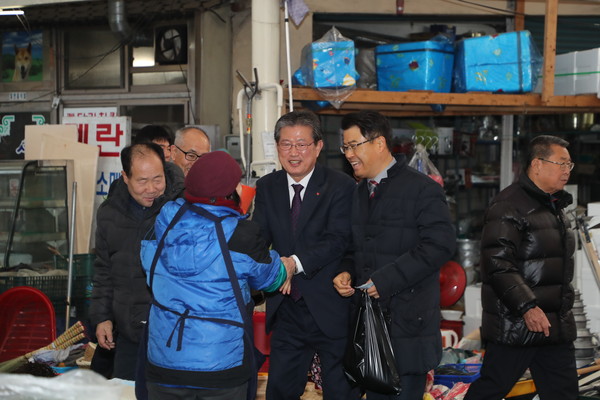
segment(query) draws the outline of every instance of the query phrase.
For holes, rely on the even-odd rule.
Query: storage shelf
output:
[[[480,115],[545,114],[584,112],[600,112],[600,100],[595,94],[566,96],[551,96],[545,103],[542,99],[542,95],[533,93],[525,94],[497,94],[485,92],[450,93],[440,93],[428,91],[386,92],[367,89],[356,89],[344,102],[339,109],[328,107],[318,110],[318,114],[339,115],[366,109],[373,109],[389,116],[433,116]],[[302,87],[295,87],[293,90],[294,108],[304,108],[302,101],[320,101],[324,100],[318,91],[312,88]],[[441,112],[434,112],[431,107],[432,103],[445,105],[445,109]]]
[[[45,233],[15,233],[13,237],[13,243],[28,243],[45,242],[61,240],[66,240],[67,236],[66,232],[49,232]],[[0,241],[7,241],[8,237],[8,232],[0,232]]]
[[[20,203],[20,208],[66,208],[65,200],[50,200],[46,199],[30,200],[24,200],[22,199]],[[0,200],[0,209],[8,209],[12,210],[15,204],[15,200]]]

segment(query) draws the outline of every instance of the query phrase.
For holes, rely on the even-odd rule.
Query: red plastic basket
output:
[[[255,311],[253,314],[254,342],[257,349],[266,356],[266,360],[258,372],[268,372],[269,365],[270,347],[270,343],[271,333],[267,334],[266,331],[266,312],[261,312]]]
[[[9,289],[0,295],[0,362],[12,359],[26,354],[31,351],[44,347],[56,339],[56,324],[54,308],[48,297],[38,289],[26,286],[20,286]]]

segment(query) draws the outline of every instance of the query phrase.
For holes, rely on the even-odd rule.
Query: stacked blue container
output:
[[[432,40],[421,42],[413,42],[398,44],[390,44],[377,46],[375,51],[377,71],[378,90],[385,91],[427,90],[446,93],[451,91],[453,65],[454,61],[454,46],[447,40]]]
[[[456,92],[478,91],[512,93],[522,93],[531,92],[535,86],[536,80],[542,64],[542,58],[536,48],[528,31],[520,31],[466,39],[458,42],[454,75],[454,88]]]

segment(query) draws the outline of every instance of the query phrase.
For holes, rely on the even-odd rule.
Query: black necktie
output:
[[[295,194],[292,200],[291,211],[291,219],[293,232],[295,233],[297,225],[298,218],[300,213],[301,203],[302,202],[300,194],[303,188],[303,186],[299,184],[292,184]],[[292,283],[290,295],[293,300],[297,302],[301,297],[301,293],[298,288],[296,284],[295,285],[292,279]]]
[[[303,186],[299,184],[292,184],[292,188],[293,188],[295,192],[294,196],[292,200],[291,209],[291,217],[292,229],[295,233],[300,211],[302,201],[300,194],[303,188]]]

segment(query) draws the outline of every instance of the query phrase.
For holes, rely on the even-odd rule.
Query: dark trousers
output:
[[[346,400],[359,399],[358,389],[352,389],[343,372],[342,360],[346,345],[347,338],[329,338],[321,331],[308,309],[303,299],[295,303],[289,296],[279,305],[271,339],[271,350],[266,395],[266,400],[298,400],[305,390],[307,379],[307,375],[314,353],[318,353],[322,363],[323,400]]]
[[[241,385],[236,387],[223,389],[201,389],[181,387],[174,387],[164,386],[154,383],[148,382],[147,384],[149,400],[246,400],[247,392],[247,383]]]
[[[472,383],[464,400],[495,400],[503,398],[512,388],[528,367],[541,400],[574,400],[578,398],[578,382],[574,352],[574,347],[572,343],[531,347],[514,347],[489,343],[486,349],[480,377]]]
[[[133,381],[135,380],[137,363],[139,350],[139,343],[132,342],[121,335],[117,337],[114,353],[114,362],[113,377]]]
[[[397,396],[393,395],[385,395],[368,391],[366,393],[367,400],[422,400],[425,390],[426,380],[427,374],[419,374],[417,375],[401,375],[401,384],[402,390],[401,394]]]

